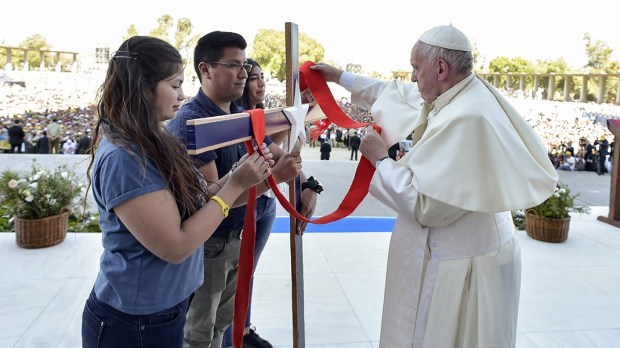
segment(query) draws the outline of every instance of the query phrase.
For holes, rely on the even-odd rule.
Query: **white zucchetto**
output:
[[[471,52],[472,48],[469,40],[465,34],[451,25],[447,26],[439,26],[429,29],[420,36],[419,41],[423,42],[427,44],[448,49]]]

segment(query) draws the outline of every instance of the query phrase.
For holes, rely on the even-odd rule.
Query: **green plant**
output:
[[[88,212],[81,214],[75,210],[69,216],[68,227],[68,231],[75,232],[101,232],[99,224],[99,214],[96,212],[92,213]],[[13,224],[14,218],[12,213],[11,213],[6,205],[0,205],[0,232],[13,232],[15,228]]]
[[[24,219],[39,219],[60,214],[66,211],[74,213],[84,210],[84,198],[86,189],[83,184],[79,184],[75,172],[65,164],[56,168],[53,172],[41,166],[33,159],[31,171],[22,173],[7,169],[0,174],[0,202],[11,215]]]
[[[12,216],[9,212],[8,208],[4,205],[0,205],[0,232],[5,231],[11,231],[12,229]]]
[[[99,213],[87,213],[85,214],[70,214],[68,226],[68,230],[74,232],[101,232],[99,224]]]
[[[541,217],[552,218],[569,218],[569,213],[573,212],[582,214],[590,212],[590,207],[586,205],[575,205],[575,199],[579,194],[572,195],[568,185],[560,185],[558,184],[555,189],[554,193],[542,203],[525,211],[529,212],[533,212]]]
[[[517,230],[525,230],[525,212],[522,210],[518,210],[516,211],[512,211],[512,217],[514,225]]]

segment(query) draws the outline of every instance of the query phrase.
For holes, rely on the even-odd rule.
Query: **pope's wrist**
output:
[[[382,161],[389,158],[388,156],[384,156],[384,157],[379,158],[375,163],[374,167],[377,168]]]

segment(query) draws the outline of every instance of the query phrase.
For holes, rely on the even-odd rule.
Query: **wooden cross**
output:
[[[202,118],[187,121],[187,130],[188,152],[193,155],[253,139],[249,113],[235,114]],[[295,348],[305,348],[304,311],[303,272],[303,236],[296,233],[297,221],[292,215],[290,221],[291,275],[292,283],[293,343]],[[285,25],[286,49],[286,106],[300,108],[299,89],[298,33],[297,25],[288,21]],[[285,112],[286,107],[265,110],[265,127],[267,136],[287,131],[292,128]],[[307,123],[319,120],[325,117],[319,105],[313,104],[307,114],[303,122]],[[293,207],[298,207],[297,191],[299,191],[298,180],[292,180],[289,184],[289,201]],[[293,134],[290,147],[294,144],[298,134]]]

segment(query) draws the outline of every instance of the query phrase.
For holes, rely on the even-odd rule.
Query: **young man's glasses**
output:
[[[216,64],[223,65],[229,68],[230,69],[240,69],[242,68],[249,74],[253,67],[252,64],[246,64],[248,63],[243,64],[231,63],[213,62],[209,62],[209,64]]]

